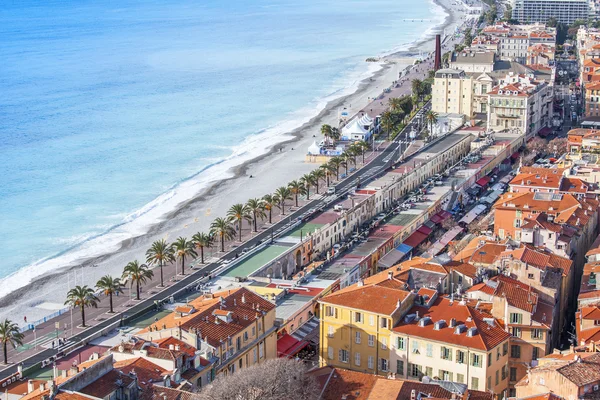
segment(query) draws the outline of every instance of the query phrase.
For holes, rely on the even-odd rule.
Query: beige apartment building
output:
[[[394,328],[391,340],[390,363],[397,377],[419,380],[426,379],[450,381],[467,385],[470,390],[490,391],[501,398],[508,387],[508,363],[510,334],[503,329],[495,318],[488,314],[478,310],[476,306],[446,298],[434,296],[412,307]]]

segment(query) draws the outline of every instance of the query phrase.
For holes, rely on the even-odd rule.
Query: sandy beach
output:
[[[164,221],[154,225],[148,233],[123,242],[119,251],[101,257],[82,261],[80,265],[64,269],[42,277],[30,284],[0,299],[0,315],[20,321],[25,314],[31,322],[55,311],[35,306],[45,302],[62,304],[69,285],[86,284],[93,286],[99,277],[108,274],[119,276],[124,265],[133,259],[145,260],[145,252],[152,242],[162,238],[171,241],[180,236],[189,237],[200,231],[208,231],[210,223],[218,216],[223,216],[231,205],[245,202],[248,198],[260,197],[317,168],[318,164],[304,163],[306,150],[314,142],[323,139],[319,132],[321,124],[337,125],[339,108],[345,107],[351,116],[356,114],[398,79],[399,73],[412,64],[420,52],[425,56],[434,49],[433,33],[408,49],[383,58],[381,69],[370,78],[363,80],[355,93],[330,102],[322,112],[307,123],[286,135],[286,141],[274,146],[269,153],[243,164],[235,169],[233,178],[216,183],[166,217]],[[437,0],[438,4],[444,8],[448,14],[442,26],[438,27],[434,33],[451,33],[465,21],[463,12],[449,0]]]

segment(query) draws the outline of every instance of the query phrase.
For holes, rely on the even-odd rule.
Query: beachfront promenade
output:
[[[336,195],[325,197],[313,195],[311,201],[304,201],[300,207],[277,221],[266,229],[253,234],[248,231],[244,236],[245,243],[234,242],[239,247],[226,253],[221,259],[210,258],[207,264],[188,271],[186,276],[177,275],[177,269],[175,265],[166,266],[163,270],[167,287],[160,292],[157,286],[160,280],[158,269],[154,269],[155,277],[150,283],[144,286],[141,301],[132,300],[128,288],[123,295],[113,298],[116,314],[108,314],[108,299],[102,296],[98,309],[86,309],[86,319],[90,327],[84,329],[77,326],[81,320],[79,309],[73,310],[36,327],[36,331],[25,331],[25,345],[16,350],[9,348],[9,359],[12,364],[0,372],[0,377],[5,377],[17,371],[16,363],[21,362],[26,369],[56,355],[59,351],[67,351],[87,343],[90,338],[109,331],[124,323],[126,326],[129,316],[138,315],[154,307],[155,301],[162,302],[172,297],[185,297],[188,287],[192,287],[205,280],[204,276],[222,268],[222,260],[234,260],[242,248],[252,248],[270,239],[272,232],[283,230],[298,218],[310,216],[309,211],[321,208],[344,196],[355,185],[358,178],[365,183],[377,176],[388,168],[404,149],[405,145],[400,142],[414,126],[415,121],[411,121],[400,135],[382,151],[369,154],[364,167],[336,183]],[[401,83],[363,109],[365,111],[383,112],[387,107],[389,98],[410,94],[412,79],[424,79],[432,65],[432,57],[429,57],[406,74]],[[52,342],[57,345],[57,337],[65,340],[61,346],[52,348]],[[63,293],[57,293],[55,301],[62,301]]]

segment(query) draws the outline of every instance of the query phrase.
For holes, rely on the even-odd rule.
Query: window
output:
[[[408,371],[410,376],[413,377],[418,377],[420,378],[422,374],[422,367],[418,365],[409,363],[408,366]]]
[[[396,365],[396,373],[400,375],[404,375],[404,361],[400,360],[397,360]]]
[[[441,358],[445,360],[452,360],[452,352],[449,348],[442,346],[441,349]]]
[[[381,342],[381,348],[385,350],[386,348],[387,350],[387,339],[386,337],[382,337]]]
[[[340,349],[338,353],[339,361],[344,363],[348,363],[349,359],[349,354],[347,350]]]
[[[520,358],[521,350],[519,345],[511,345],[511,358]]]
[[[374,326],[375,324],[375,319],[373,315],[370,315],[369,318],[369,324],[370,326]]]
[[[253,364],[256,364],[257,360],[257,349],[255,348],[253,348]],[[333,353],[334,352],[330,353],[333,354]]]
[[[397,348],[400,350],[405,350],[405,338],[403,337],[398,337],[397,340]]]
[[[361,332],[355,332],[355,342],[358,344],[362,343],[361,342]]]
[[[419,354],[419,344],[417,340],[412,340],[412,353]]]
[[[331,317],[337,318],[337,309],[333,307],[330,306],[326,306],[326,316]]]
[[[512,336],[520,338],[522,335],[522,329],[517,327],[513,327],[512,330]]]
[[[241,339],[242,339],[239,335],[236,339],[236,351],[239,351],[241,348]]]
[[[510,377],[510,381],[514,381],[513,382],[517,380],[517,369],[513,367],[511,367],[509,371]]]
[[[493,377],[489,376],[487,378],[487,389],[490,390],[491,390],[492,384],[492,378]]]
[[[429,377],[433,377],[433,371],[432,367],[426,367],[425,371],[425,375]]]
[[[529,273],[528,275],[528,279],[534,279],[534,274],[533,273]]]
[[[511,324],[522,324],[522,314],[520,313],[510,313],[509,319]],[[532,279],[531,277],[530,279]]]
[[[461,351],[462,350],[457,350],[456,357],[456,359],[457,363],[462,364],[466,363],[465,362],[465,352]]]
[[[355,322],[358,323],[362,323],[363,321],[362,313],[358,312],[355,312]]]
[[[532,352],[532,360],[537,360],[539,356],[539,348],[535,347],[533,347]]]
[[[453,375],[451,372],[443,370],[440,370],[439,373],[439,378],[445,381],[452,381],[453,379]]]
[[[356,366],[360,366],[360,353],[356,352],[355,355],[355,364]]]
[[[531,338],[534,339],[543,339],[543,330],[539,329],[533,329],[531,332]]]
[[[373,369],[373,356],[368,356],[368,367],[369,369]]]
[[[499,385],[499,372],[501,371],[497,370],[496,369],[495,376],[495,384],[496,386]]]
[[[256,329],[253,325],[251,333],[251,334],[253,338],[256,334]]]
[[[381,318],[381,322],[380,327],[383,328],[387,328],[388,326],[388,322],[387,318]]]
[[[380,369],[383,371],[388,371],[388,360],[383,358],[381,358],[380,361]]]
[[[259,357],[261,360],[264,356],[264,341],[263,341],[259,343]]]
[[[479,379],[475,377],[472,377],[471,382],[471,389],[474,390],[479,390]]]
[[[487,358],[488,364],[487,362],[488,366],[489,367],[490,367],[492,363],[492,354],[490,353],[488,353]]]
[[[329,338],[333,338],[334,336],[334,327],[330,325],[329,327],[328,325],[328,336]]]
[[[373,335],[368,335],[368,346],[373,347],[374,345],[375,336]]]
[[[464,384],[464,375],[462,374],[457,374],[456,378],[456,382],[459,383]]]
[[[507,356],[506,355],[508,352],[508,344],[507,342],[503,344],[503,356]]]
[[[477,367],[481,367],[482,365],[482,356],[478,354],[471,354],[471,365]]]
[[[426,356],[431,357],[433,357],[433,345],[429,343],[427,343],[426,346]]]

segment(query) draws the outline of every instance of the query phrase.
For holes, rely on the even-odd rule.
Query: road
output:
[[[13,350],[9,352],[9,358],[16,364],[10,364],[0,371],[0,379],[9,376],[17,371],[17,362],[22,363],[25,370],[55,356],[60,352],[68,351],[85,344],[94,336],[101,332],[107,333],[121,324],[122,320],[143,314],[152,308],[156,302],[165,302],[172,296],[176,298],[183,297],[188,290],[209,279],[205,276],[221,272],[224,268],[224,260],[231,260],[226,269],[235,266],[241,248],[253,248],[282,234],[299,221],[311,217],[321,209],[328,206],[346,195],[351,188],[355,187],[359,179],[362,185],[378,177],[393,165],[407,145],[407,135],[414,126],[420,115],[429,109],[429,103],[411,121],[398,136],[374,157],[372,161],[362,168],[355,171],[335,185],[335,194],[312,200],[289,215],[285,219],[273,224],[271,228],[260,233],[229,252],[216,262],[211,263],[195,270],[163,290],[139,301],[125,311],[107,315],[106,319],[71,336],[67,336],[65,331],[56,330],[56,337],[53,329],[54,323],[58,322],[62,326],[69,323],[71,315],[64,314],[46,323],[43,332],[38,326],[37,343],[44,343],[48,348],[41,348],[39,352],[19,360],[19,354]],[[63,344],[55,348],[50,343],[57,337],[65,338]],[[79,311],[74,309],[75,320],[79,322]]]

